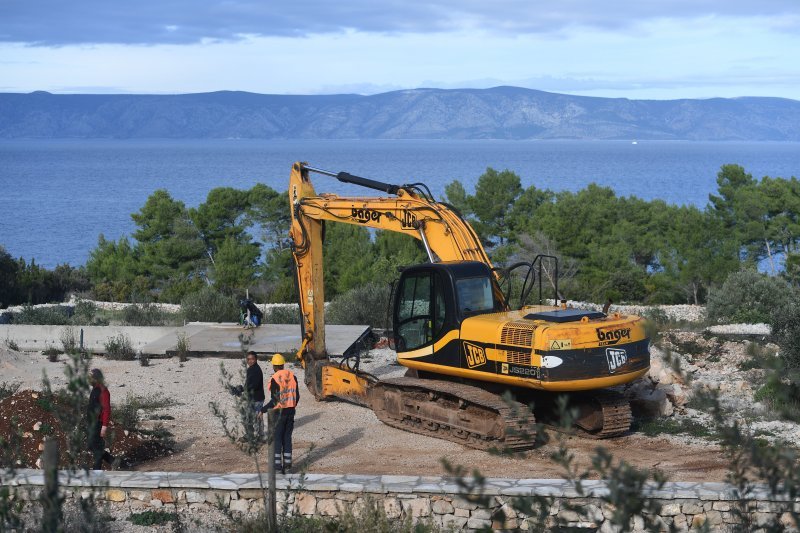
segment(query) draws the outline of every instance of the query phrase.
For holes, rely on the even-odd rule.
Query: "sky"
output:
[[[578,95],[651,99],[770,96],[800,99],[800,0],[433,0],[422,2],[412,0],[155,0],[0,0],[0,92],[111,93],[182,93],[235,90],[274,94],[376,93],[421,87],[478,88],[509,85]]]

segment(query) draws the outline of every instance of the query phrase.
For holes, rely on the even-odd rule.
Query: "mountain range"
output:
[[[566,95],[514,87],[497,87],[488,89],[412,89],[372,95],[275,95],[230,91],[173,95],[106,95],[102,94],[0,93],[0,138],[245,138],[290,139],[622,139],[800,141],[800,101],[779,98],[759,97],[665,100],[637,100]]]

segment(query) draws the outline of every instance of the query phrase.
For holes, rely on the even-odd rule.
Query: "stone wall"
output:
[[[307,474],[280,476],[276,483],[278,512],[282,514],[333,517],[347,511],[357,514],[370,500],[383,507],[389,518],[411,517],[458,530],[468,530],[486,527],[508,530],[532,530],[532,525],[527,518],[511,509],[514,497],[537,495],[552,496],[557,499],[547,520],[552,525],[556,519],[578,529],[613,531],[609,520],[614,510],[599,499],[609,491],[604,481],[586,481],[584,495],[577,494],[570,482],[564,480],[487,478],[484,492],[490,503],[486,507],[473,503],[452,479],[438,477]],[[209,474],[146,472],[106,472],[70,479],[61,475],[69,498],[85,497],[93,488],[97,497],[118,508],[126,508],[133,512],[149,509],[176,508],[181,512],[200,513],[222,506],[235,513],[256,513],[264,509],[263,493],[257,474]],[[738,521],[734,512],[737,503],[733,487],[723,483],[701,483],[676,482],[667,484],[660,490],[648,490],[663,506],[658,520],[666,531],[672,524],[681,532],[707,523],[711,531],[727,531]],[[759,487],[751,496],[750,517],[754,531],[776,518],[789,529],[796,528],[788,509],[800,512],[800,498],[793,502],[775,501],[764,487]],[[44,483],[43,473],[37,470],[20,470],[15,477],[2,479],[3,484],[18,486],[24,499],[36,500]],[[634,531],[643,531],[644,523],[639,517],[633,520]],[[506,517],[504,522],[498,521],[497,514],[501,508]],[[580,515],[566,507],[576,505],[583,511]]]

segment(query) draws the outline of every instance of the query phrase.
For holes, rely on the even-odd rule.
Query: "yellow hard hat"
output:
[[[277,366],[284,365],[285,361],[284,357],[280,354],[277,353],[272,356],[272,362],[273,366]]]

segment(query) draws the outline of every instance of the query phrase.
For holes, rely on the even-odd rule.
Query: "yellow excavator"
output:
[[[383,423],[410,431],[454,441],[475,448],[527,449],[534,445],[533,421],[524,404],[536,404],[536,418],[545,421],[552,415],[555,395],[566,393],[577,414],[574,431],[591,438],[609,438],[628,432],[631,422],[630,404],[620,392],[609,389],[637,380],[650,369],[649,343],[641,317],[567,307],[563,299],[560,305],[542,305],[542,263],[556,259],[545,255],[504,269],[494,268],[475,231],[453,207],[434,200],[425,184],[392,185],[342,172],[334,173],[298,162],[292,166],[289,187],[291,214],[290,242],[296,269],[303,341],[296,357],[305,369],[305,383],[318,400],[340,398],[371,408]],[[392,294],[392,333],[398,363],[408,368],[403,378],[380,379],[359,370],[358,366],[332,360],[325,349],[323,242],[325,222],[338,222],[403,233],[421,241],[430,262],[403,268]],[[380,191],[387,196],[349,197],[316,193],[308,175],[313,173],[335,177],[340,181]],[[512,310],[500,284],[518,267],[527,268],[519,299],[523,302],[538,280],[539,304]],[[503,397],[510,390],[515,402]],[[556,283],[553,297],[559,297]]]

